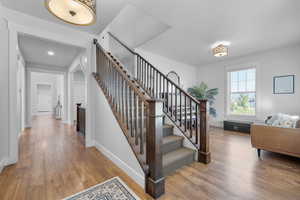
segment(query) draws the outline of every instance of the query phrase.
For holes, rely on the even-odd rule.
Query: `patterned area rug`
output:
[[[115,177],[102,183],[94,186],[86,190],[76,194],[70,197],[65,198],[64,200],[140,200],[128,187],[119,177]]]

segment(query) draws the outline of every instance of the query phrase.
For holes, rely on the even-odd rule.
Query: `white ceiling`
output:
[[[243,0],[205,0],[201,1],[191,0],[166,0],[162,1],[136,0],[130,0],[132,3],[171,27],[164,33],[139,48],[164,56],[186,63],[194,65],[201,65],[248,54],[261,51],[293,43],[300,41],[300,0],[253,0],[249,1]],[[230,56],[220,59],[212,56],[211,45],[220,40],[230,41],[231,45],[229,51]]]
[[[168,25],[151,16],[134,6],[129,4],[125,6],[109,25],[108,30],[112,33],[119,39],[122,41],[126,41],[126,44],[131,47],[135,47],[139,46],[148,41],[156,37],[170,28]]]
[[[61,67],[66,68],[70,66],[73,61],[79,54],[82,50],[81,48],[74,46],[59,43],[52,41],[31,36],[22,34],[23,35],[19,35],[19,48],[24,58],[25,62],[32,64],[50,67]],[[48,55],[47,51],[52,51],[56,54],[52,56]]]
[[[32,16],[60,24],[83,31],[86,31],[93,34],[97,34],[104,30],[104,29],[113,19],[120,11],[125,4],[126,0],[97,0],[97,21],[94,25],[88,26],[78,26],[65,23],[60,20],[52,15],[48,11],[45,7],[45,0],[1,0],[4,6],[10,9],[16,10]]]
[[[97,24],[87,27],[80,27],[66,24],[52,16],[44,7],[44,0],[2,0],[4,5],[8,7],[40,18],[70,26],[74,28],[92,33],[98,33],[103,30],[117,15],[122,16],[122,12],[120,12],[128,3],[136,7],[139,13],[131,14],[127,10],[126,19],[119,18],[119,22],[113,29],[115,34],[119,36],[126,36],[122,40],[133,47],[138,47],[150,52],[189,64],[200,66],[207,63],[217,62],[223,60],[245,55],[294,43],[300,42],[300,0],[222,0],[204,0],[200,1],[194,0],[151,0],[97,0]],[[225,41],[223,40],[232,42],[229,51],[229,56],[224,58],[216,58],[212,56],[211,45],[218,41]],[[133,31],[133,25],[139,28]]]

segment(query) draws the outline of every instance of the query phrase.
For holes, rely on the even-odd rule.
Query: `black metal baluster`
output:
[[[156,70],[156,77],[155,75],[156,79],[156,87],[155,85],[156,89],[156,98],[160,98],[158,96],[158,74]]]
[[[198,113],[198,105],[195,101],[195,113],[196,111],[195,118],[195,126],[196,132],[195,143],[198,144],[198,116],[200,116]]]
[[[125,84],[125,103],[126,111],[125,109],[126,115],[126,126],[128,130],[129,128],[128,113],[128,85],[126,81]]]
[[[140,72],[139,61],[139,57],[136,57],[136,66],[137,76],[137,80],[140,81]]]
[[[141,85],[144,89],[145,88],[144,85],[145,80],[144,82],[145,71],[144,66],[144,62],[141,58],[141,67],[142,71],[141,76]]]
[[[182,125],[182,93],[180,90],[180,128]]]
[[[147,91],[149,91],[149,89],[150,83],[149,85],[150,81],[149,82],[150,79],[150,68],[147,62]]]
[[[166,95],[165,84],[165,80],[166,80],[163,76],[163,99],[164,97],[163,106],[164,111],[165,110],[166,104]]]
[[[166,98],[168,98],[166,100],[167,114],[169,114],[169,82],[166,78],[166,85],[167,89],[166,87],[167,91],[167,92],[166,96],[167,94]]]
[[[173,85],[174,84],[170,83],[171,89],[171,103],[170,101],[171,107],[170,105],[171,109],[171,119],[173,116]]]
[[[185,109],[184,113],[185,111],[185,133],[187,130],[187,106],[186,102],[187,104],[187,99],[186,95],[184,95],[185,101],[184,111]]]
[[[175,123],[177,123],[177,114],[178,116],[177,109],[177,88],[175,85]]]
[[[121,93],[122,99],[122,119],[125,124],[125,112],[124,97],[124,79],[122,76],[122,85],[121,83],[122,90],[121,91],[122,95]]]
[[[130,129],[131,137],[134,137],[133,124],[133,112],[132,97],[132,90],[133,89],[129,88],[129,110],[130,114],[129,112],[130,122]]]
[[[140,153],[143,154],[144,152],[144,140],[143,136],[144,126],[144,104],[142,100],[140,100],[139,103],[139,121],[140,119],[139,123],[140,121],[139,125],[140,131],[139,130],[140,142]]]
[[[190,138],[192,138],[193,134],[193,119],[192,114],[193,116],[192,107],[192,99],[190,98],[189,97],[190,101]]]
[[[137,97],[136,93],[134,93],[134,128],[135,132],[134,130],[135,134],[135,144],[138,145],[138,121],[139,120],[138,117],[138,110],[139,110],[137,102],[138,100],[138,95]]]
[[[152,78],[153,80],[153,73],[152,75],[153,70],[150,66],[149,64],[150,72],[150,95],[153,96],[153,92],[152,94],[153,90],[153,89],[152,82],[153,84]]]

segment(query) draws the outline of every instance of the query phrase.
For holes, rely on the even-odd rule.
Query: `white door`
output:
[[[38,112],[52,112],[52,90],[51,85],[43,84],[38,84],[37,87],[38,104]]]

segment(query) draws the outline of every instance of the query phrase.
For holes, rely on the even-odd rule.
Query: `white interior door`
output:
[[[38,112],[51,112],[52,110],[52,90],[51,85],[43,84],[38,84],[37,87],[38,104]]]

